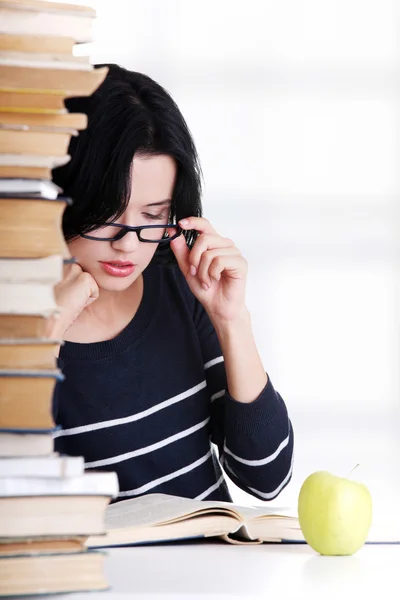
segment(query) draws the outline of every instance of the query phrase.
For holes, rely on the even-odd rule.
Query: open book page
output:
[[[235,534],[236,538],[274,542],[279,542],[283,540],[294,541],[303,541],[303,537],[298,520],[297,510],[292,508],[276,507],[241,507],[239,509],[243,519],[243,525]]]
[[[288,509],[239,507],[227,502],[201,501],[162,494],[151,494],[115,503],[108,507],[105,520],[107,532],[106,536],[89,538],[86,545],[90,547],[108,546],[197,537],[222,536],[228,541],[227,535],[237,532],[239,538],[247,540],[259,538],[256,523],[263,519],[269,532],[268,539],[272,541],[280,541],[281,537],[280,532],[283,526],[282,520],[291,520],[290,516],[281,516],[289,513]]]
[[[133,526],[137,527],[142,526],[159,525],[205,514],[225,514],[233,517],[240,521],[246,521],[251,519],[268,518],[277,515],[283,517],[297,517],[295,511],[287,508],[267,507],[246,507],[238,506],[228,502],[204,501],[163,494],[149,494],[138,498],[130,499],[112,504],[108,507],[106,517],[106,529],[112,529]]]
[[[160,525],[153,525],[138,527],[127,527],[119,529],[112,529],[107,531],[106,535],[95,536],[91,536],[86,540],[85,545],[88,548],[92,548],[111,547],[129,545],[181,540],[198,538],[217,537],[225,536],[229,532],[235,532],[240,526],[240,522],[236,519],[230,516],[224,515],[209,515],[204,516],[197,516]]]
[[[208,513],[212,513],[216,514],[220,513],[230,515],[240,521],[240,515],[230,503],[220,502],[203,501],[163,494],[151,494],[127,500],[112,504],[107,508],[106,517],[106,529],[118,529],[126,527],[141,527],[155,525],[159,525],[182,520],[197,515]]]
[[[289,518],[297,518],[297,512],[294,508],[284,507],[261,506],[251,507],[245,507],[234,505],[237,511],[241,514],[244,520],[252,520],[268,518],[275,516]]]
[[[105,536],[92,536],[88,538],[85,545],[89,547],[103,547],[124,545],[201,537],[210,537],[219,536],[237,530],[241,525],[240,516],[232,509],[228,503],[222,503],[216,507],[216,503],[199,501],[161,494],[151,494],[110,505],[107,509],[105,523],[107,532]]]

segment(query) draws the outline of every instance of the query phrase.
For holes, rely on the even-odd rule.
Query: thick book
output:
[[[58,309],[55,299],[54,292],[54,286],[50,284],[31,282],[23,282],[19,283],[11,282],[2,282],[0,279],[0,313],[3,314],[51,314]]]
[[[20,195],[29,198],[42,198],[54,200],[62,193],[62,190],[55,184],[51,181],[36,179],[0,178],[0,197],[12,197],[16,195]]]
[[[105,524],[107,532],[105,536],[90,536],[86,542],[87,547],[103,547],[118,546],[204,537],[219,537],[230,543],[251,543],[292,541],[303,541],[303,537],[296,514],[292,510],[267,507],[258,508],[242,507],[226,502],[202,501],[163,494],[150,494],[137,498],[124,500],[109,506],[107,510]]]
[[[11,597],[24,595],[61,593],[85,591],[104,590],[110,588],[104,576],[104,553],[96,551],[87,552],[33,555],[0,555],[0,597]]]
[[[37,179],[51,181],[52,177],[51,169],[46,167],[35,167],[13,166],[0,166],[0,177],[5,178],[30,179]]]
[[[99,86],[104,80],[108,71],[107,67],[97,69],[93,68],[89,71],[76,69],[43,68],[29,67],[19,67],[0,64],[0,89],[12,91],[24,91],[46,93],[57,93],[70,96],[90,96]]]
[[[65,378],[59,370],[44,371],[40,370],[0,370],[0,428],[18,430],[47,430],[55,427],[52,414],[52,401],[56,382]]]
[[[40,432],[33,430],[17,431],[0,429],[0,457],[39,457],[48,456],[52,454],[54,450],[54,443],[52,434],[53,428],[46,431]]]
[[[82,476],[84,472],[84,459],[80,456],[61,456],[57,453],[53,453],[52,455],[44,457],[18,457],[0,458],[0,482],[2,478],[36,478],[40,477],[45,478],[64,478]]]
[[[4,258],[39,258],[54,255],[61,255],[65,258],[71,258],[64,238],[61,226],[62,218],[66,205],[71,201],[67,198],[59,198],[55,200],[24,198],[0,198],[0,213],[2,217],[0,221],[0,256]],[[35,311],[29,310],[25,314],[31,314]]]
[[[54,495],[39,495],[29,496],[27,492],[25,496],[13,497],[0,497],[0,538],[19,538],[23,541],[27,538],[49,536],[56,538],[60,536],[82,536],[101,535],[104,531],[104,514],[113,494],[107,493],[98,494]]]
[[[97,13],[91,8],[78,5],[49,2],[37,0],[0,0],[0,32],[8,34],[18,35],[33,34],[47,36],[73,37],[76,42],[92,42],[92,23]]]
[[[63,279],[63,269],[64,261],[62,255],[52,255],[36,259],[20,259],[8,258],[0,259],[0,282],[17,283],[28,283],[26,282],[49,284],[55,285]]]
[[[64,553],[87,551],[84,544],[86,536],[61,536],[55,537],[49,536],[43,537],[19,538],[0,538],[0,555],[16,556],[21,555],[26,555]]]
[[[103,534],[105,530],[104,520],[106,508],[112,498],[118,494],[118,478],[115,472],[89,472],[77,477],[61,478],[0,478],[0,538],[8,538],[25,540],[32,537],[89,536],[95,534]]]
[[[13,370],[23,369],[38,370],[51,370],[56,369],[57,365],[56,357],[58,352],[59,346],[64,343],[60,340],[44,340],[26,339],[16,340],[2,339],[0,336],[0,369]]]
[[[57,132],[50,132],[27,130],[13,130],[0,128],[0,153],[5,154],[21,154],[26,153],[31,155],[50,156],[66,156],[69,144],[71,137],[71,133]]]
[[[47,93],[43,93],[32,91],[27,91],[23,92],[19,91],[2,90],[0,87],[0,110],[2,113],[7,112],[13,113],[13,112],[30,114],[55,115],[55,116],[68,114],[64,103],[65,95]]]
[[[14,34],[6,34],[2,33],[0,36],[0,50],[5,51],[5,50],[9,51],[24,52],[33,54],[38,53],[59,53],[72,55],[75,44],[75,40],[71,37],[47,36],[26,34],[22,35]]]
[[[43,314],[35,314],[31,315],[27,314],[18,315],[2,314],[0,312],[0,338],[8,340],[35,339],[39,340],[46,339],[48,316]]]

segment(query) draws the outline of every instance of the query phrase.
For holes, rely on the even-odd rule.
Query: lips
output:
[[[109,275],[116,277],[126,277],[130,275],[134,272],[136,265],[128,261],[113,261],[105,262],[101,261],[100,263],[104,271]]]

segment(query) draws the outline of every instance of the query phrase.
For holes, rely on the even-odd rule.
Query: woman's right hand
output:
[[[64,267],[64,278],[54,288],[54,293],[56,302],[60,310],[60,314],[48,318],[47,337],[54,339],[63,340],[66,332],[76,320],[83,310],[98,298],[99,294],[99,289],[97,284],[93,277],[88,273],[83,271],[78,263],[69,264]]]

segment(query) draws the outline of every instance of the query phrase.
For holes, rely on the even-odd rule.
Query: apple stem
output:
[[[349,478],[349,477],[358,466],[359,468],[359,463],[355,465],[349,473],[348,472],[347,478]]]

